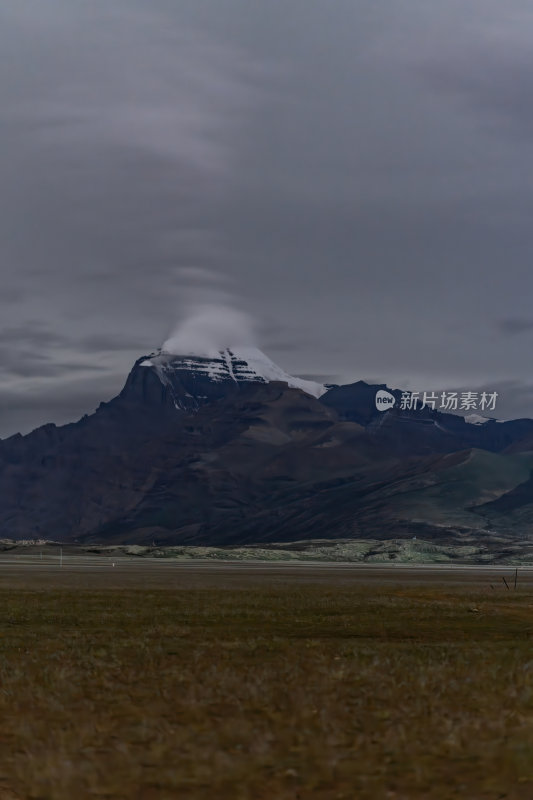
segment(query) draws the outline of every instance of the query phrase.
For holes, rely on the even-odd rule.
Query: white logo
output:
[[[396,401],[394,396],[390,393],[383,390],[379,390],[376,394],[375,400],[376,408],[380,411],[385,411],[393,407]]]
[[[467,391],[459,392],[455,391],[425,392],[402,392],[399,405],[399,410],[420,410],[426,407],[435,410],[440,400],[439,408],[444,411],[455,411],[460,410],[473,411],[477,410],[486,411],[495,410],[496,401],[498,397],[498,392],[490,392]],[[376,405],[379,409],[377,403],[377,397],[384,392],[378,392],[376,398]]]

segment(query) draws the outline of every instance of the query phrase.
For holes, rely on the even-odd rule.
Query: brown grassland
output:
[[[482,586],[401,585],[380,583],[283,581],[276,580],[216,581],[106,589],[85,583],[27,589],[0,581],[0,798],[41,800],[209,798],[216,800],[379,799],[533,798],[533,589],[525,587],[514,592]]]

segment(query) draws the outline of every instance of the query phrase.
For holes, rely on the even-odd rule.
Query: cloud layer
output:
[[[197,307],[229,307],[253,316],[260,346],[287,371],[341,380],[372,379],[412,388],[500,385],[508,388],[516,412],[533,416],[528,374],[533,332],[530,313],[532,236],[529,215],[533,191],[530,45],[533,13],[525,0],[450,0],[443,5],[414,0],[386,7],[368,1],[276,0],[256,7],[245,0],[154,0],[149,5],[138,0],[48,0],[6,0],[0,12],[0,235],[3,245],[0,302],[0,437],[48,421],[71,420],[118,390],[133,361],[168,339],[174,322],[183,323]]]
[[[230,307],[218,305],[203,305],[190,309],[188,314],[163,344],[163,351],[179,355],[193,355],[205,357],[217,357],[220,351],[229,348],[244,346],[253,346],[255,342],[255,334],[252,320],[249,314]]]

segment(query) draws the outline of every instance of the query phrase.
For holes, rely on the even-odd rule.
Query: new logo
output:
[[[380,411],[385,411],[393,407],[396,401],[395,397],[390,393],[384,390],[379,390],[376,394],[375,400],[376,408]]]

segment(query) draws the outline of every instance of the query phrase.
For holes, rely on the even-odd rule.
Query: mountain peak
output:
[[[267,383],[273,381],[285,382],[292,388],[297,388],[317,398],[327,391],[326,387],[322,384],[292,376],[279,367],[258,348],[242,346],[238,348],[225,348],[212,355],[178,354],[162,348],[137,363],[140,367],[153,369],[163,385],[172,388],[178,379],[182,385],[185,380],[188,395],[194,397],[204,397],[208,384],[239,383]]]

